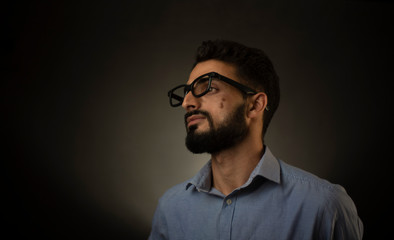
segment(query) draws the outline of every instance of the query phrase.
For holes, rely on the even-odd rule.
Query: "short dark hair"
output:
[[[237,42],[225,40],[215,40],[203,41],[201,45],[198,47],[194,65],[192,66],[194,67],[200,62],[213,59],[233,64],[237,67],[238,74],[245,83],[248,86],[258,91],[266,92],[265,93],[268,99],[268,111],[264,112],[262,139],[263,139],[269,124],[275,112],[279,105],[280,96],[279,79],[271,61],[265,53],[260,49],[248,47]]]

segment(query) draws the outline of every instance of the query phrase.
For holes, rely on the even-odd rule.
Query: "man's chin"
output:
[[[189,126],[187,130],[187,133],[198,134],[203,134],[208,132],[208,130],[204,130],[203,127],[197,124],[195,124],[190,126]]]
[[[207,130],[203,130],[199,127],[196,126],[198,125],[194,125],[190,127],[186,137],[186,145],[189,150],[193,153],[203,153],[210,149],[208,149],[211,141],[213,140],[212,138],[212,134],[208,131]]]

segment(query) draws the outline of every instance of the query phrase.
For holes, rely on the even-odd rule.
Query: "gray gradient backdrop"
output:
[[[36,1],[16,2],[2,9],[5,43],[3,64],[6,68],[2,89],[2,107],[6,122],[2,127],[5,144],[2,180],[5,191],[3,202],[5,224],[4,229],[16,236],[34,236],[53,239],[99,238],[118,239],[145,239],[149,233],[151,220],[159,197],[170,187],[193,176],[208,159],[209,155],[192,155],[184,146],[183,109],[170,109],[166,92],[172,87],[187,81],[196,48],[203,40],[221,38],[234,40],[264,50],[272,60],[281,80],[282,100],[266,136],[266,142],[278,158],[345,187],[355,202],[365,226],[365,239],[371,239],[383,234],[390,222],[382,219],[391,210],[392,199],[387,196],[392,182],[389,169],[392,157],[389,153],[391,145],[391,83],[393,79],[393,42],[392,31],[394,8],[390,1],[226,1],[95,1],[72,3],[68,1]]]

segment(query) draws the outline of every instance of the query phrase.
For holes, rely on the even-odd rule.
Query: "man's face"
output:
[[[234,87],[224,82],[217,80],[212,80],[212,90],[205,95],[199,98],[194,97],[190,92],[185,97],[182,106],[187,112],[185,115],[185,123],[187,132],[186,145],[191,152],[196,153],[200,153],[204,152],[213,153],[229,148],[242,141],[247,134],[248,128],[245,116],[246,110],[245,101],[241,92]],[[212,72],[216,72],[234,80],[239,81],[235,66],[218,60],[210,60],[198,63],[191,73],[187,84],[189,84],[198,77],[206,73]]]

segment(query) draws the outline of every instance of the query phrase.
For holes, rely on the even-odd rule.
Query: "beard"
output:
[[[187,131],[187,134],[185,142],[187,149],[193,153],[207,153],[211,154],[219,152],[230,148],[241,142],[246,136],[248,132],[248,129],[245,118],[245,111],[246,105],[242,104],[236,108],[225,121],[215,128],[213,124],[213,120],[211,116],[208,112],[204,111],[197,110],[190,112],[185,115],[185,123]],[[198,127],[197,125],[193,125],[189,128],[187,127],[186,118],[195,114],[200,114],[205,116],[209,124],[209,129],[205,132],[197,133],[196,131]]]

